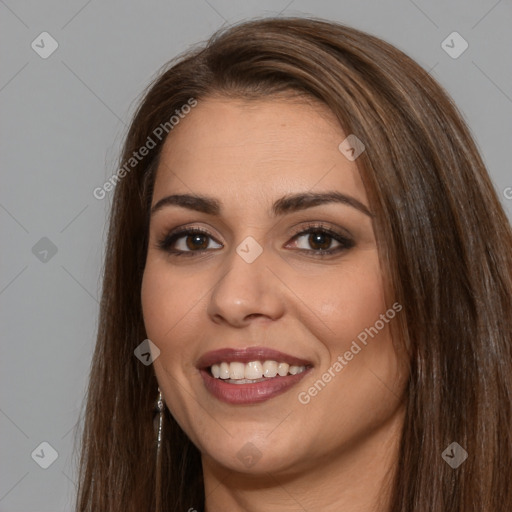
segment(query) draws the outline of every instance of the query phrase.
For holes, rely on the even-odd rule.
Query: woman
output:
[[[306,19],[265,19],[241,24],[215,35],[208,44],[180,58],[156,79],[145,95],[129,130],[116,183],[107,250],[99,332],[90,380],[82,448],[78,511],[198,510],[447,511],[495,511],[512,509],[511,473],[512,231],[469,133],[454,105],[428,74],[404,54],[379,39],[338,24]]]

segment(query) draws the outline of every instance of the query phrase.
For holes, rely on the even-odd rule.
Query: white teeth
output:
[[[275,377],[277,375],[278,363],[275,361],[265,361],[263,364],[263,376],[269,378]]]
[[[285,376],[288,374],[289,366],[287,363],[279,363],[278,368],[278,374],[281,376]]]
[[[211,368],[211,372],[214,378],[220,378],[220,366],[216,364],[213,364]]]
[[[229,377],[229,364],[225,362],[222,362],[220,365],[220,378],[223,379],[228,379]]]
[[[245,378],[248,379],[255,379],[262,378],[263,372],[263,367],[261,362],[257,361],[252,361],[254,362],[250,362],[245,365]]]
[[[294,375],[298,374],[304,371],[307,367],[303,366],[290,365],[287,363],[270,360],[262,361],[253,361],[246,364],[239,362],[224,362],[212,365],[210,369],[213,377],[232,381],[238,384],[246,383],[250,383],[259,379],[264,380],[263,378],[273,378],[277,376],[284,377],[289,374]]]
[[[238,362],[231,362],[229,365],[229,378],[232,379],[243,379],[245,375],[245,367],[244,363]]]

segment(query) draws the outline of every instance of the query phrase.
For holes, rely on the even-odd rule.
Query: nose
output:
[[[246,261],[234,250],[226,262],[221,276],[212,290],[207,311],[211,319],[217,323],[226,323],[234,327],[240,328],[249,325],[253,319],[278,320],[284,313],[284,298],[279,281],[275,276],[276,270],[271,271],[268,267],[268,258],[266,258],[265,251],[251,264]]]

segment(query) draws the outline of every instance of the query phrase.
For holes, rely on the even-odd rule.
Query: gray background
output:
[[[224,24],[257,16],[310,14],[346,23],[386,39],[413,57],[447,89],[468,121],[506,211],[512,219],[512,177],[510,169],[510,146],[512,139],[512,5],[510,0],[344,0],[338,1],[274,0],[237,2],[233,0],[149,1],[28,1],[0,0],[1,73],[0,82],[2,185],[0,192],[0,220],[2,239],[0,282],[0,305],[2,341],[0,403],[0,512],[71,511],[76,479],[73,455],[75,427],[83,400],[95,337],[107,214],[112,194],[98,201],[91,192],[116,171],[116,157],[137,98],[160,66],[190,45],[202,41]],[[470,44],[467,50],[456,59],[447,54],[440,44],[455,30]],[[33,40],[48,51],[50,41],[37,37],[46,30],[60,45],[46,60],[30,47]],[[47,442],[59,453],[57,459],[45,470],[35,462],[50,462],[51,452],[40,443]],[[460,42],[448,43],[458,50]]]

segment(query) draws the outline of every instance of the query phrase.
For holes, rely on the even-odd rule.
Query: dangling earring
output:
[[[161,503],[162,489],[161,485],[162,479],[162,442],[163,428],[164,412],[165,406],[162,393],[158,386],[158,396],[155,404],[154,413],[154,418],[153,422],[157,440],[156,461],[156,477],[155,486],[156,508],[156,512],[161,512]]]
[[[155,414],[154,419],[154,426],[157,433],[157,451],[160,451],[161,442],[162,436],[163,422],[163,418],[165,406],[163,399],[163,395],[158,387],[158,395],[157,399],[155,403],[154,414]]]

